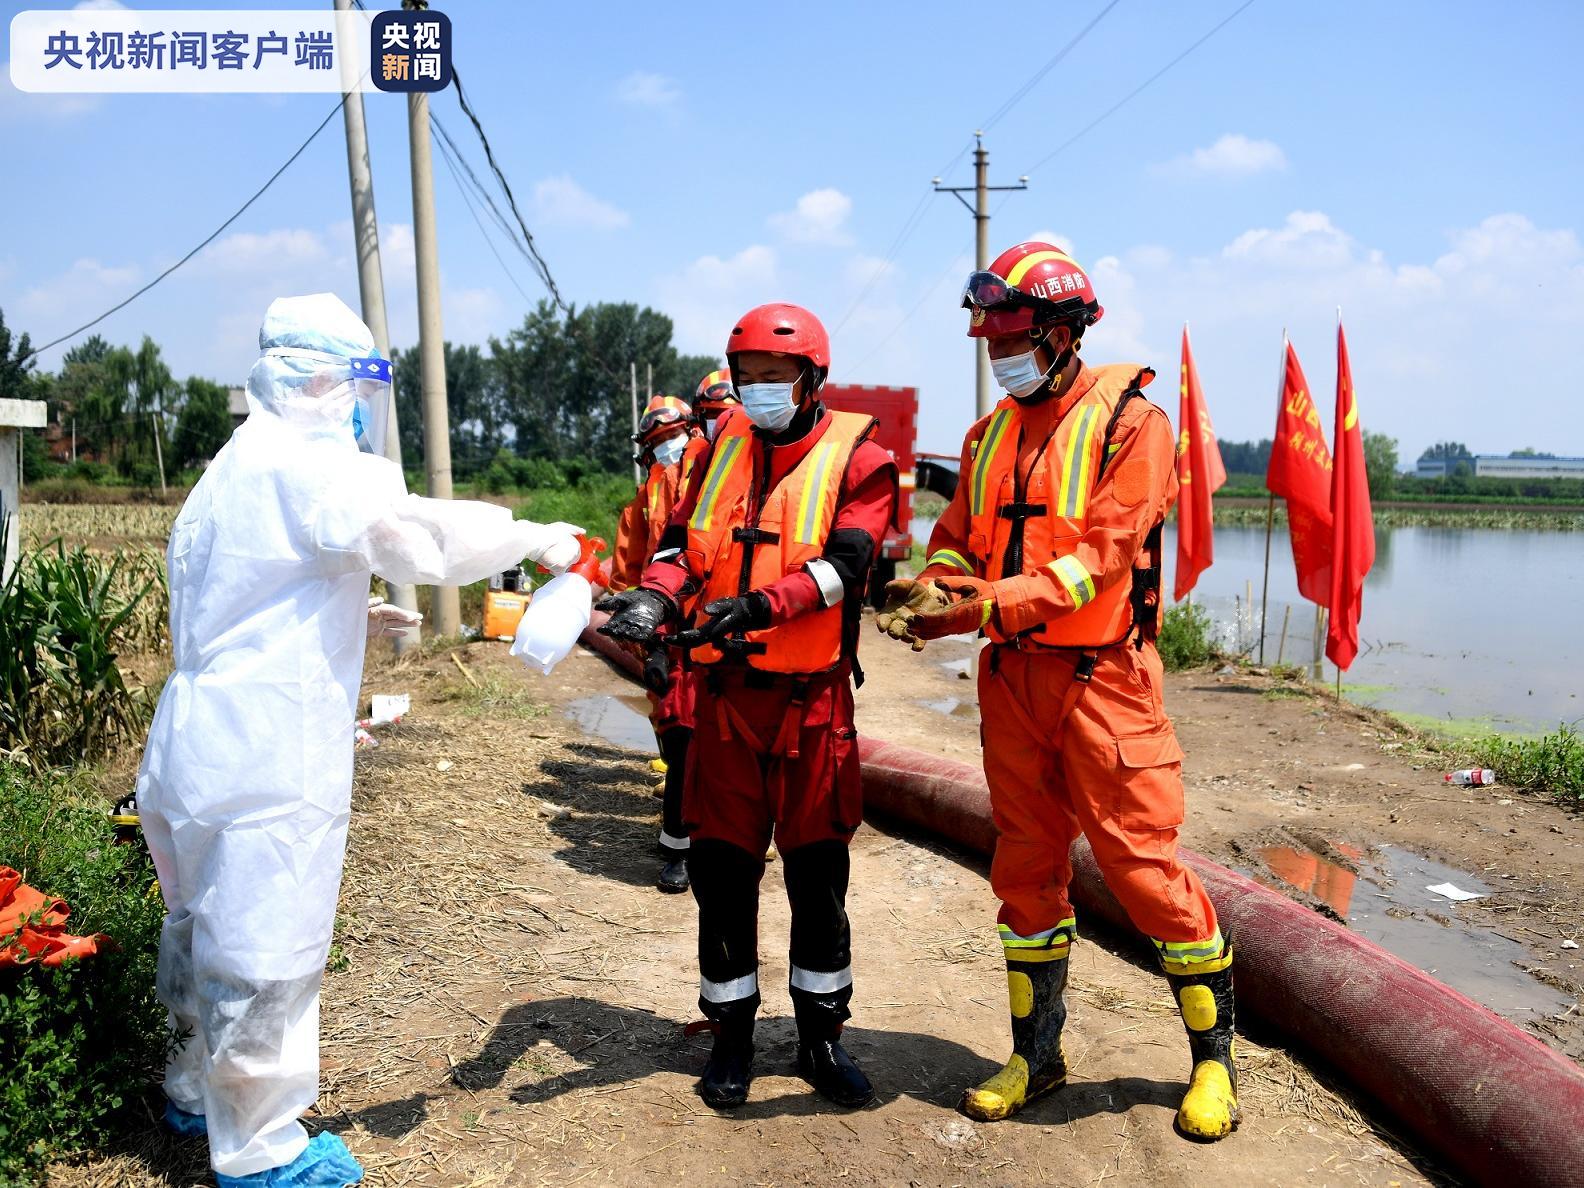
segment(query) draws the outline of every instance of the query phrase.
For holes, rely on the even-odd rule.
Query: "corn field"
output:
[[[120,550],[111,556],[59,543],[24,551],[10,577],[0,587],[0,757],[35,767],[64,765],[103,757],[115,744],[140,741],[153,707],[148,690],[127,683],[117,659],[125,652],[160,649],[167,641],[168,590],[162,558],[151,549]]]
[[[127,544],[145,545],[162,552],[178,507],[154,504],[102,504],[80,503],[65,504],[29,503],[21,507],[22,547],[27,550],[58,539],[68,544],[80,544],[96,550],[111,549]]]

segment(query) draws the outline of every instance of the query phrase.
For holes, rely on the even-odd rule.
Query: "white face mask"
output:
[[[740,385],[738,392],[746,414],[756,427],[771,432],[780,432],[790,424],[796,412],[794,393],[797,381]]]
[[[991,359],[991,366],[995,379],[1014,398],[1027,396],[1038,390],[1046,381],[1046,374],[1038,367],[1035,351],[1031,351],[1012,356]]]
[[[677,435],[661,442],[653,448],[653,454],[656,462],[664,466],[669,466],[679,461],[682,457],[685,451],[687,439],[686,435]]]

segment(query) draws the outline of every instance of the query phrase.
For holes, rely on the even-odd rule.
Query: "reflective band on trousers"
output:
[[[790,984],[793,989],[816,994],[830,994],[852,985],[852,971],[850,965],[838,971],[830,972],[812,971],[793,965],[791,969]]]
[[[741,977],[723,982],[714,982],[701,977],[700,982],[700,995],[707,1001],[714,1003],[734,1002],[750,998],[758,992],[757,971]]]
[[[1150,938],[1163,959],[1183,965],[1216,960],[1222,955],[1224,945],[1221,933],[1218,928],[1210,939],[1186,942],[1168,942]]]
[[[1076,921],[1074,917],[1068,917],[1051,928],[1027,937],[1018,934],[1007,925],[1003,924],[997,925],[1001,942],[1005,949],[1035,949],[1067,945],[1076,938]]]
[[[659,844],[664,848],[674,850],[690,850],[690,839],[686,837],[675,837],[662,829],[659,838]]]

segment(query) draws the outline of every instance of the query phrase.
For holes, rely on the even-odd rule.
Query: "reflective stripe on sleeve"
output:
[[[805,563],[805,570],[814,581],[819,590],[823,606],[828,609],[835,606],[842,601],[845,593],[845,587],[834,565],[823,558],[816,558]]]
[[[929,556],[926,561],[926,568],[939,564],[952,566],[965,574],[972,575],[973,567],[962,553],[948,548],[942,548]]]
[[[1068,594],[1076,610],[1093,600],[1096,591],[1093,579],[1083,564],[1074,555],[1069,554],[1058,558],[1046,567],[1056,577]]]

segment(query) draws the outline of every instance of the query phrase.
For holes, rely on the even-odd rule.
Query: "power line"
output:
[[[453,82],[461,108],[470,120],[483,147],[487,161],[503,191],[521,232],[524,245],[539,276],[557,307],[570,315],[570,308],[562,297],[548,266],[538,249],[534,238],[521,214],[509,184],[495,159],[491,146],[479,120],[468,101],[459,76],[453,65]]]
[[[851,368],[855,372],[876,355],[904,326],[910,322],[928,299],[932,298],[944,280],[962,267],[960,255],[952,258],[947,267],[921,295],[911,308],[902,316],[882,338],[872,344],[870,350]]]
[[[446,142],[442,140],[442,156],[475,223],[478,227],[487,246],[512,284],[531,308],[533,301],[522,287],[498,250],[480,218],[475,205],[464,184],[458,168],[451,155],[451,149],[446,146]]]
[[[128,305],[172,274],[212,242],[245,212],[302,154],[337,114],[345,100],[344,95],[308,137],[274,173],[239,208],[208,236],[174,264],[121,302],[73,330],[33,350],[19,362],[24,362],[96,325]]]
[[[1202,45],[1254,3],[1254,0],[1246,0],[1240,6],[1159,69],[1136,88],[1033,165],[1026,173],[1031,174],[1064,151],[1129,102]]]
[[[1112,1],[1035,73],[986,120],[980,124],[981,131],[987,131],[1014,108],[1035,86],[1079,44],[1096,25],[1116,7],[1120,0]]]

